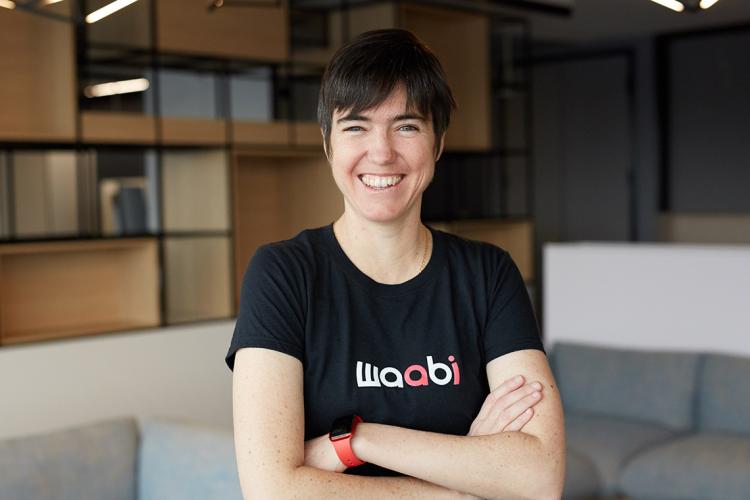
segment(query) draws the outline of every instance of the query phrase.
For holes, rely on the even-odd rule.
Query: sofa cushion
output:
[[[592,498],[598,495],[601,490],[601,485],[596,468],[592,462],[588,458],[572,449],[568,448],[566,451],[566,468],[565,483],[562,498],[565,500],[582,500]]]
[[[621,486],[629,498],[640,499],[657,498],[665,500],[677,499],[682,500],[747,500],[750,496],[750,438],[726,433],[698,433],[678,439],[651,449],[633,458],[622,471]]]
[[[134,418],[119,418],[86,425],[76,428],[0,441],[0,497],[17,500],[135,500],[136,489],[135,484],[137,444],[137,424]]]
[[[639,351],[607,348],[568,343],[557,343],[554,347],[553,366],[566,413],[598,414],[656,422],[677,429],[689,429],[693,423],[693,400],[698,354]]]
[[[172,500],[193,498],[204,500],[243,500],[235,459],[232,429],[206,427],[202,425],[152,419],[142,422],[138,483],[139,500]]]
[[[600,495],[614,495],[619,493],[620,469],[632,456],[643,449],[663,442],[676,435],[675,431],[661,425],[643,421],[619,419],[611,417],[589,416],[569,414],[566,418],[566,432],[568,448],[582,454],[594,463],[601,482]]]
[[[750,435],[750,368],[750,358],[743,358],[734,356],[715,354],[709,354],[704,356],[704,363],[700,372],[698,388],[698,427],[703,430],[735,432]]]

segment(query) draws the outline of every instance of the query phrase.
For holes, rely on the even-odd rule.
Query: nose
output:
[[[371,135],[371,139],[368,148],[368,159],[375,164],[388,164],[394,161],[396,157],[396,151],[394,147],[393,140],[387,132],[383,131],[379,131]]]

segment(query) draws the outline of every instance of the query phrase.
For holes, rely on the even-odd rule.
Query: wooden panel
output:
[[[661,213],[658,218],[658,232],[660,241],[687,243],[718,244],[750,244],[750,215],[746,214],[714,213]]]
[[[0,245],[0,338],[1,344],[11,344],[159,325],[159,311],[157,242],[152,239],[139,238],[130,240],[100,240]]]
[[[15,141],[56,141],[67,142],[75,140],[76,85],[75,80],[76,73],[73,30],[72,24],[21,11],[0,8],[0,74],[2,78],[2,91],[0,95],[0,140]]]
[[[230,229],[229,216],[229,188],[227,156],[224,150],[216,151],[165,151],[162,157],[162,194],[164,230],[171,231],[226,230]],[[207,200],[197,204],[196,200]]]
[[[232,123],[232,142],[236,144],[245,145],[288,145],[290,140],[290,126],[288,122],[259,122],[237,121]]]
[[[319,124],[315,122],[309,123],[298,122],[293,124],[294,130],[294,144],[305,146],[319,146],[322,152],[323,141],[321,131]]]
[[[490,59],[489,18],[485,15],[440,8],[403,4],[401,8],[401,18],[400,23],[403,27],[412,31],[436,53],[444,69],[458,106],[446,137],[446,149],[476,151],[489,149],[491,145]]]
[[[215,119],[166,118],[162,118],[161,123],[161,140],[164,145],[223,145],[226,141],[226,121]]]
[[[233,314],[231,295],[230,239],[226,237],[197,237],[193,238],[168,238],[164,240],[167,302],[167,323],[175,323],[216,318],[226,318]]]
[[[320,150],[302,155],[298,152],[285,157],[235,153],[234,164],[234,212],[236,300],[238,300],[243,275],[248,263],[258,246],[270,242],[294,237],[300,230],[326,225],[338,218],[343,211],[343,198],[334,181],[328,164]]]
[[[286,7],[246,7],[238,8],[226,7],[209,11],[205,0],[157,0],[158,50],[203,55],[210,55],[233,58],[242,58],[269,61],[284,61],[288,59],[287,12]]]
[[[531,283],[534,279],[533,250],[533,222],[524,220],[516,221],[492,221],[477,220],[473,221],[458,221],[433,224],[429,225],[468,239],[489,242],[508,251],[517,265],[525,281]]]
[[[84,142],[90,143],[135,144],[154,144],[156,140],[156,123],[153,116],[136,113],[93,111],[86,111],[81,113],[82,129],[82,137]]]

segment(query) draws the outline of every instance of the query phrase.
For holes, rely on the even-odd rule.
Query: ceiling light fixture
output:
[[[136,2],[138,0],[116,0],[95,11],[86,16],[85,21],[90,24],[98,21],[126,7],[131,4]]]
[[[677,12],[689,11],[690,12],[696,12],[708,9],[718,2],[718,0],[651,0],[654,2]]]
[[[8,0],[0,0],[0,7],[8,9],[15,9],[16,5],[14,1]]]
[[[128,93],[141,92],[147,90],[150,86],[149,81],[145,78],[140,78],[136,79],[111,82],[87,86],[84,90],[84,95],[89,98],[102,97]]]

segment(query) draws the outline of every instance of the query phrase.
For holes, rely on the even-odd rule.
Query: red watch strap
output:
[[[348,467],[355,467],[364,464],[365,462],[356,457],[351,446],[351,441],[355,433],[356,426],[363,421],[361,417],[355,415],[352,422],[351,434],[345,438],[333,441],[334,448],[342,463]]]

